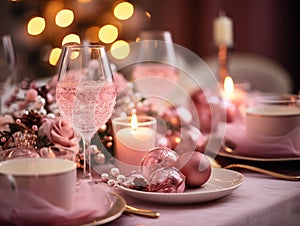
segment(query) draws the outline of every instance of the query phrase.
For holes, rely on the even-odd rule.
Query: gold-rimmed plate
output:
[[[168,193],[150,192],[140,191],[119,186],[119,189],[126,195],[139,199],[146,201],[158,203],[163,204],[188,204],[205,202],[210,201],[221,198],[228,195],[233,191],[242,185],[244,176],[240,173],[235,171],[225,169],[221,169],[213,168],[211,176],[205,184],[200,187],[196,188],[187,189],[182,193]]]
[[[96,218],[90,222],[80,225],[83,226],[91,226],[102,225],[110,222],[120,217],[123,213],[125,209],[126,205],[126,201],[119,195],[115,193],[112,193],[112,203],[109,211],[106,215],[102,217]]]

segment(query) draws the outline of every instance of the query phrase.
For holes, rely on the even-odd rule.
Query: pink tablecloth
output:
[[[193,226],[197,225],[208,226],[255,226],[259,225],[270,226],[284,225],[291,226],[300,226],[300,182],[286,181],[271,178],[267,176],[261,175],[255,173],[243,172],[245,176],[244,184],[229,195],[221,199],[215,201],[193,205],[177,206],[161,206],[145,202],[124,196],[123,197],[127,200],[128,204],[143,208],[153,209],[159,211],[162,215],[157,219],[151,219],[133,215],[124,215],[107,225],[129,226],[128,225],[136,226],[141,225],[150,226],[163,226],[167,225],[172,226],[178,225]]]

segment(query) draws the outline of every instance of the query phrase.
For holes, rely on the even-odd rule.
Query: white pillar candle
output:
[[[221,45],[232,46],[233,44],[233,25],[232,20],[228,17],[224,15],[220,15],[220,16],[214,19],[213,24],[213,32],[214,44],[217,46]]]
[[[115,147],[114,152],[116,159],[120,162],[133,166],[139,166],[142,159],[147,153],[151,148],[155,147],[156,143],[156,119],[151,117],[146,116],[142,116],[137,119],[139,120],[135,126],[132,125],[133,122],[129,123],[130,119],[129,117],[117,118],[113,120],[113,126],[115,137]]]

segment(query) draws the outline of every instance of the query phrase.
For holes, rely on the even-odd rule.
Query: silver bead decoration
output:
[[[103,182],[107,182],[109,179],[109,174],[107,173],[102,173],[101,175],[101,179]]]
[[[112,187],[113,187],[117,184],[115,180],[113,179],[109,179],[107,182],[107,184]]]
[[[112,176],[117,177],[120,173],[119,169],[115,167],[110,170]]]
[[[117,183],[122,184],[125,182],[126,178],[124,175],[120,174],[119,176],[118,174],[116,181],[117,179]]]

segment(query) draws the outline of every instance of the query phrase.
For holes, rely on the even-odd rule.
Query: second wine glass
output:
[[[58,83],[56,90],[56,94],[57,104],[63,117],[67,119],[71,123],[75,130],[79,132],[82,138],[83,144],[84,165],[83,178],[92,181],[91,168],[91,161],[90,154],[86,153],[90,145],[91,139],[100,127],[105,124],[110,117],[113,111],[116,97],[116,93],[111,70],[106,54],[104,46],[98,45],[70,45],[63,48],[61,66],[60,64]],[[88,167],[86,159],[89,162]]]
[[[13,44],[12,39],[10,35],[7,34],[0,37],[0,115],[2,112],[2,104],[1,100],[5,90],[5,87],[7,87],[7,84],[14,79],[14,72],[16,65],[16,58]]]
[[[132,71],[132,76],[135,88],[152,103],[154,109],[164,108],[166,100],[169,100],[172,95],[174,95],[175,85],[179,77],[179,72],[176,67],[177,65],[177,58],[174,45],[172,41],[171,33],[169,31],[151,30],[145,30],[140,32],[137,41],[138,49],[137,58],[137,62]]]

